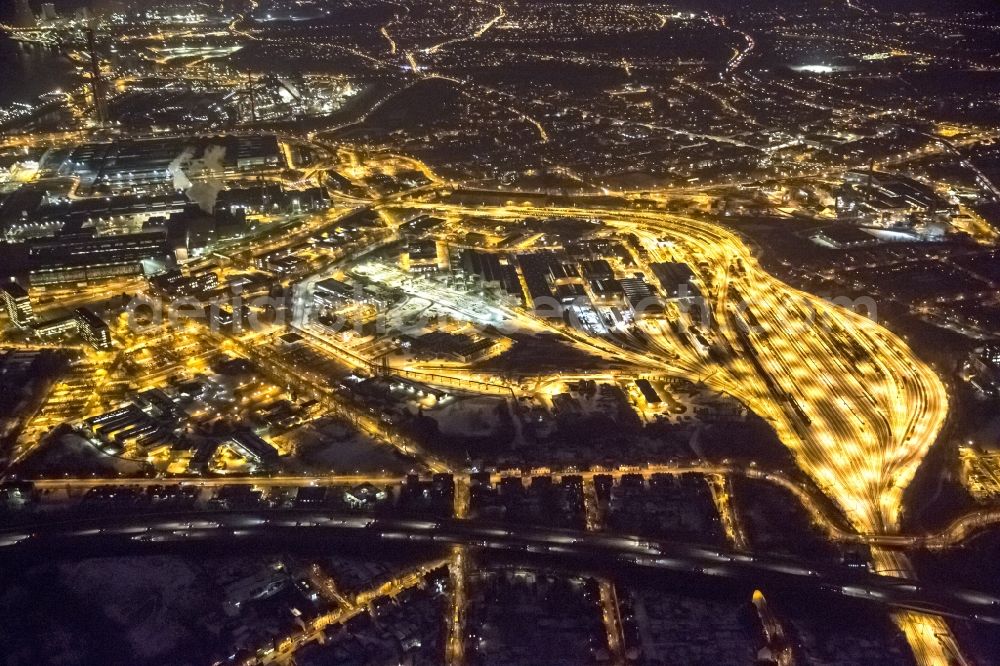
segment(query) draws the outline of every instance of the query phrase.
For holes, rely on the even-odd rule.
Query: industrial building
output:
[[[31,240],[28,244],[29,281],[33,286],[73,282],[81,282],[107,278],[142,274],[142,261],[150,259],[167,260],[169,253],[166,234],[160,231],[108,236],[73,235]]]
[[[112,346],[112,342],[110,330],[106,322],[88,308],[76,308],[75,315],[79,332],[82,338],[98,350],[109,350]]]
[[[677,262],[662,262],[650,264],[650,267],[664,295],[670,299],[683,298],[693,296],[693,287],[691,282],[694,277],[694,273],[686,264]]]
[[[20,284],[13,280],[0,285],[0,294],[9,318],[14,325],[22,329],[30,326],[34,319],[32,307],[28,293]]]

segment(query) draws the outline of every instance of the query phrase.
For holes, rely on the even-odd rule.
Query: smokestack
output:
[[[91,87],[94,100],[95,114],[98,124],[103,126],[108,122],[107,112],[107,106],[105,97],[103,81],[101,77],[100,67],[95,44],[95,33],[91,27],[86,30],[88,48],[90,57],[91,71]]]
[[[866,196],[866,203],[870,202],[873,188],[874,171],[875,160],[873,156],[870,161],[868,173]]]
[[[37,19],[30,6],[28,0],[17,0],[15,20],[16,27],[25,28],[32,28],[37,26]]]
[[[252,74],[248,69],[247,73],[248,81],[248,89],[250,106],[251,116],[251,125],[256,126],[256,118]]]

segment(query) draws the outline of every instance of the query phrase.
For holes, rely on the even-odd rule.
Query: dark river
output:
[[[74,86],[76,79],[71,62],[55,48],[36,44],[22,43],[12,40],[6,35],[0,35],[0,97],[0,106],[7,106],[13,102],[30,102],[42,94],[57,89],[67,89]]]

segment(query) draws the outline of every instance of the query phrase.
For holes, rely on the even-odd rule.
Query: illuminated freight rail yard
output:
[[[536,215],[605,216],[613,226],[641,235],[650,254],[661,254],[664,243],[691,266],[698,266],[718,343],[733,351],[721,371],[712,373],[708,361],[687,355],[672,340],[663,340],[664,348],[680,355],[680,363],[664,369],[694,376],[709,374],[706,383],[745,402],[755,412],[771,421],[804,470],[844,509],[862,532],[892,532],[897,528],[902,492],[936,437],[947,413],[947,398],[942,381],[893,334],[862,316],[831,305],[827,301],[789,288],[758,267],[755,258],[738,237],[714,225],[683,218],[611,210],[510,207],[459,211],[499,219]],[[650,356],[649,364],[664,363],[663,357]],[[745,318],[753,316],[756,326],[749,330]]]

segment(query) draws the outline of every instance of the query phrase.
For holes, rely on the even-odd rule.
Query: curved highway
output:
[[[466,545],[509,554],[533,555],[684,575],[703,576],[819,591],[890,607],[977,622],[1000,625],[1000,599],[980,592],[926,585],[843,566],[820,565],[777,556],[755,555],[716,547],[622,535],[551,528],[482,523],[466,520],[441,520],[374,517],[314,510],[274,510],[195,512],[117,516],[36,523],[0,531],[0,559],[63,556],[74,557],[119,555],[192,549],[204,551],[210,546],[236,552],[269,550],[329,549],[331,544],[349,542],[377,545],[401,546]]]

